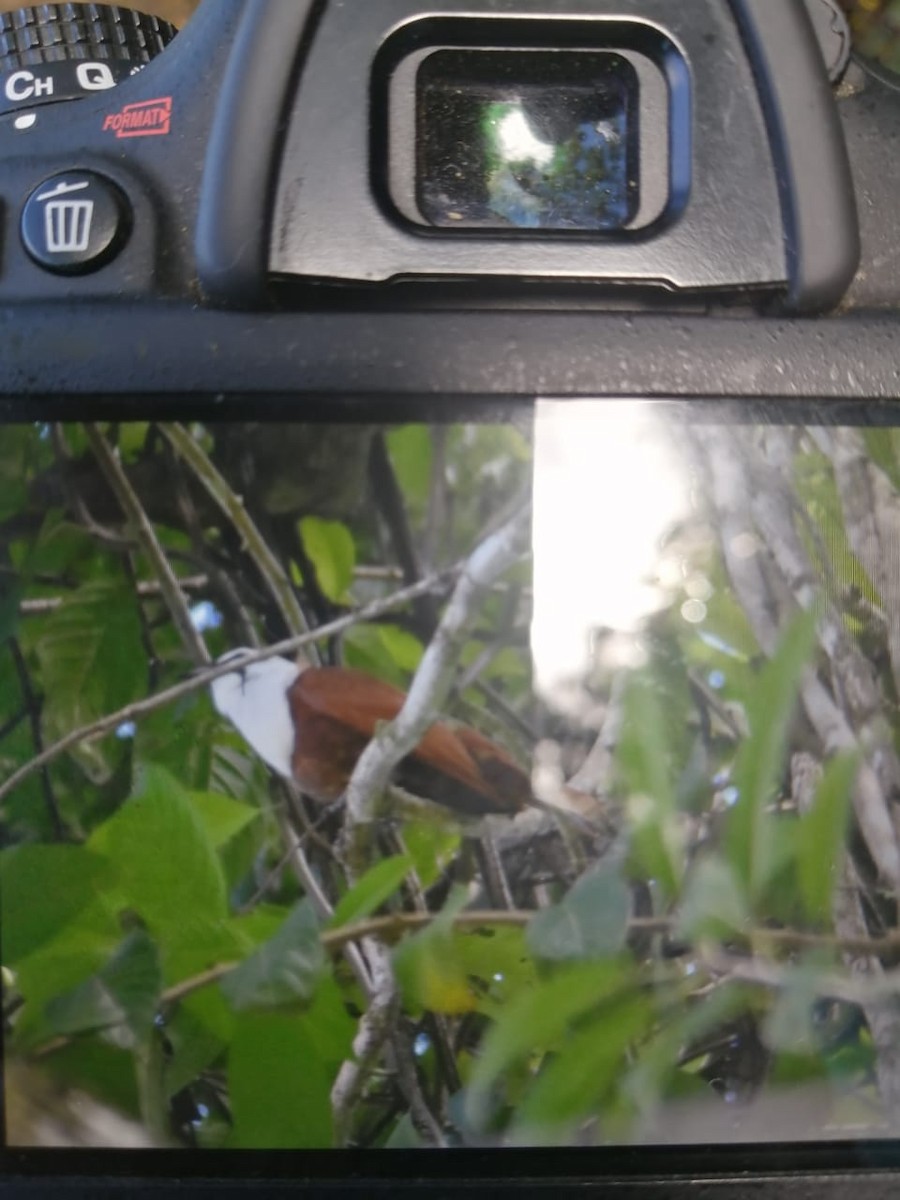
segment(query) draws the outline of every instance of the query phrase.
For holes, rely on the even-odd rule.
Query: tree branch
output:
[[[530,526],[530,507],[524,507],[505,525],[482,542],[466,563],[436,631],[415,674],[406,701],[396,719],[379,730],[357,763],[345,793],[347,812],[347,858],[352,875],[365,869],[369,855],[376,804],[385,791],[395,766],[418,744],[450,692],[457,658],[459,639],[485,591],[521,557],[521,543]]]
[[[198,480],[234,527],[267,586],[289,630],[294,634],[310,633],[308,623],[283,567],[271,550],[240,499],[220,473],[203,449],[181,424],[164,423],[158,426],[181,459],[191,468]]]
[[[20,783],[82,741],[114,732],[123,723],[140,719],[189,695],[203,690],[215,679],[235,670],[235,662],[215,665],[168,689],[130,704],[91,723],[69,733],[11,774],[0,786],[0,802]],[[458,575],[461,568],[457,567],[428,577],[412,587],[406,588],[314,630],[248,653],[242,661],[242,666],[280,655],[289,655],[313,643],[336,635],[355,625],[377,618],[392,611],[429,590],[437,590]]]
[[[9,642],[10,650],[18,677],[26,714],[28,719],[35,751],[40,755],[44,749],[41,721],[41,701],[34,691],[26,662],[16,637],[10,637]],[[56,840],[62,840],[66,835],[66,830],[48,772],[45,767],[41,772],[42,789],[49,818]]]
[[[86,423],[84,427],[89,443],[101,469],[136,535],[158,581],[168,610],[188,655],[195,664],[209,663],[209,655],[204,640],[195,628],[178,581],[158,540],[154,529],[119,461],[110,448],[105,438],[96,425]]]
[[[55,611],[65,603],[65,598],[60,596],[21,600],[18,613],[23,616],[40,616]],[[201,591],[209,587],[209,578],[205,575],[185,576],[177,576],[176,580],[181,591]],[[160,596],[162,592],[160,582],[156,580],[142,581],[137,582],[136,592],[139,597],[147,597]]]
[[[764,465],[742,441],[740,430],[709,428],[697,440],[704,454],[713,504],[719,517],[721,547],[734,591],[766,656],[774,654],[782,625],[792,611],[812,605],[811,570],[793,529],[788,527],[792,506],[785,506],[782,472]],[[900,895],[900,849],[885,788],[873,764],[892,774],[894,757],[890,747],[868,745],[853,791],[854,811],[868,849],[883,879]],[[805,672],[800,691],[803,708],[827,757],[845,751],[861,752],[860,740],[841,707],[813,671]],[[862,687],[863,672],[846,668],[845,640],[833,620],[824,620],[819,641],[839,677],[852,691]],[[777,457],[786,451],[771,434],[768,449]],[[775,510],[763,494],[774,491],[783,501]],[[864,704],[871,711],[870,696]]]
[[[407,698],[397,718],[377,733],[357,763],[346,790],[345,858],[350,882],[360,877],[370,861],[377,804],[387,789],[393,769],[419,742],[451,690],[460,636],[486,589],[520,558],[522,537],[528,528],[529,508],[525,507],[502,528],[485,539],[468,560],[440,622],[415,675]],[[414,1074],[403,1068],[409,1061],[398,1039],[404,1035],[395,1027],[399,1008],[389,950],[379,938],[367,935],[362,941],[375,989],[354,1043],[355,1060],[344,1062],[332,1092],[332,1105],[339,1141],[345,1138],[349,1114],[383,1048],[390,1042],[390,1051],[401,1086],[420,1134],[431,1144],[443,1144],[443,1134],[418,1085]]]

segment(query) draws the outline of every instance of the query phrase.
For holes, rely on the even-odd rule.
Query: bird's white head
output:
[[[292,778],[292,762],[295,734],[287,693],[299,674],[299,668],[287,659],[275,657],[245,666],[240,665],[241,660],[253,651],[241,647],[218,658],[218,665],[234,660],[237,669],[214,680],[210,686],[213,703],[218,712],[230,720],[255,752],[273,769],[286,778]]]

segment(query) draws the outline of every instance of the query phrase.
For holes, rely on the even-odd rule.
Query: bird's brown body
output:
[[[286,691],[296,734],[291,762],[293,776],[303,790],[321,801],[336,801],[344,791],[358,759],[380,724],[396,718],[407,696],[400,690],[360,671],[340,667],[306,668]],[[476,817],[491,813],[513,815],[533,801],[530,780],[506,750],[472,728],[462,724],[439,721],[430,727],[414,751],[401,762],[393,776],[398,786],[466,816]]]

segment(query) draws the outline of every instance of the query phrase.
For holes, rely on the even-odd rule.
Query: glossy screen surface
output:
[[[428,56],[419,69],[417,83],[418,137],[418,198],[423,217],[434,225],[461,229],[514,228],[531,230],[598,231],[624,229],[637,210],[639,191],[635,165],[638,137],[637,104],[638,80],[632,64],[614,52],[442,50]]]
[[[892,1138],[899,1094],[896,978],[900,768],[900,413],[880,408],[867,425],[824,409],[760,408],[550,400],[434,424],[226,422],[6,425],[0,440],[0,622],[0,844],[6,1133],[8,1145],[241,1150],[577,1147],[603,1153],[622,1146]],[[384,753],[385,688],[413,689],[414,738],[438,720],[502,813],[472,822],[457,801],[461,767],[438,755],[443,785],[407,759],[387,794],[359,776],[347,801],[327,803],[278,773],[211,701],[203,659],[281,643],[287,682],[305,626],[307,659],[339,671],[307,747],[304,781],[350,775],[364,711]],[[287,686],[253,702],[254,718],[275,735]],[[236,666],[237,697],[256,685]]]

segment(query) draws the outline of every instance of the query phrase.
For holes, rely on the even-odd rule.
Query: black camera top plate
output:
[[[729,42],[742,80],[782,55],[796,66],[791,80],[779,69],[777,95],[745,119],[758,129],[780,128],[766,170],[780,197],[760,259],[787,290],[789,264],[798,308],[803,296],[825,296],[855,256],[856,232],[845,228],[853,197],[825,185],[845,154],[836,111],[848,133],[865,240],[863,264],[845,303],[855,314],[812,323],[770,318],[702,315],[718,295],[683,294],[680,312],[641,313],[661,300],[541,280],[471,297],[446,280],[430,293],[398,287],[328,287],[295,277],[287,292],[273,292],[267,281],[269,242],[283,235],[271,222],[271,203],[281,161],[297,132],[295,96],[309,99],[310,78],[328,68],[328,20],[365,19],[378,6],[287,0],[220,0],[205,4],[161,58],[111,92],[61,106],[31,136],[18,138],[0,119],[2,237],[0,241],[0,396],[354,395],[361,396],[634,395],[892,397],[900,386],[896,355],[896,245],[888,214],[897,187],[884,148],[896,122],[900,95],[878,83],[835,104],[815,54],[803,0],[734,0]],[[126,191],[135,206],[135,228],[121,255],[98,272],[75,278],[45,273],[31,262],[18,240],[18,215],[29,193],[54,171],[94,167]],[[170,95],[174,114],[171,136],[118,140],[103,131],[104,122],[125,106]],[[333,173],[327,241],[342,255],[359,232],[333,219],[344,198]],[[808,168],[790,177],[785,166],[812,123],[823,139]],[[429,251],[436,239],[395,226],[390,235]],[[802,251],[786,262],[782,207]],[[352,168],[369,180],[364,121],[352,125],[365,159]],[[350,78],[349,59],[342,59],[337,84]],[[571,11],[565,0],[551,0],[551,12]],[[368,192],[372,219],[386,219]],[[209,303],[244,309],[241,314],[216,311]],[[672,20],[687,6],[662,5]],[[702,240],[692,250],[701,261],[709,254]],[[272,312],[273,298],[294,311]],[[731,250],[718,238],[722,262]],[[655,254],[652,237],[640,247]],[[301,213],[287,214],[295,230]]]
[[[337,280],[365,283],[411,278],[540,281],[548,287],[581,280],[610,287],[657,285],[683,295],[781,296],[792,311],[828,308],[842,296],[858,260],[858,241],[852,188],[840,126],[804,0],[698,0],[677,7],[660,0],[391,0],[361,5],[338,0],[224,0],[202,9],[161,58],[116,88],[73,103],[49,105],[26,134],[10,115],[0,119],[5,237],[0,272],[0,301],[207,296],[212,302],[248,308],[262,306],[270,272],[297,282]],[[655,224],[623,235],[460,236],[460,231],[411,229],[385,201],[380,158],[391,123],[382,106],[384,70],[416,44],[488,38],[493,45],[521,45],[526,27],[533,44],[602,44],[620,37],[658,70],[669,97],[666,112],[641,114],[648,131],[656,118],[669,126],[672,203]],[[117,259],[74,282],[35,268],[15,232],[22,208],[35,187],[61,171],[93,169],[119,187],[134,209],[134,233]],[[135,109],[163,100],[173,116],[165,137],[121,137]],[[393,146],[391,155],[413,154],[413,146]]]
[[[859,261],[852,187],[839,124],[805,4],[702,0],[676,7],[663,0],[503,0],[474,4],[465,0],[391,0],[361,7],[339,1],[326,7],[296,94],[278,182],[269,265],[278,275],[376,282],[399,277],[520,277],[660,284],[678,290],[788,289],[793,310],[828,307],[842,295]],[[682,209],[637,238],[498,238],[410,228],[394,218],[383,180],[383,164],[400,153],[413,154],[412,139],[398,139],[386,81],[416,48],[479,42],[513,47],[539,38],[552,45],[636,45],[660,66],[669,86],[674,191],[690,190]]]

